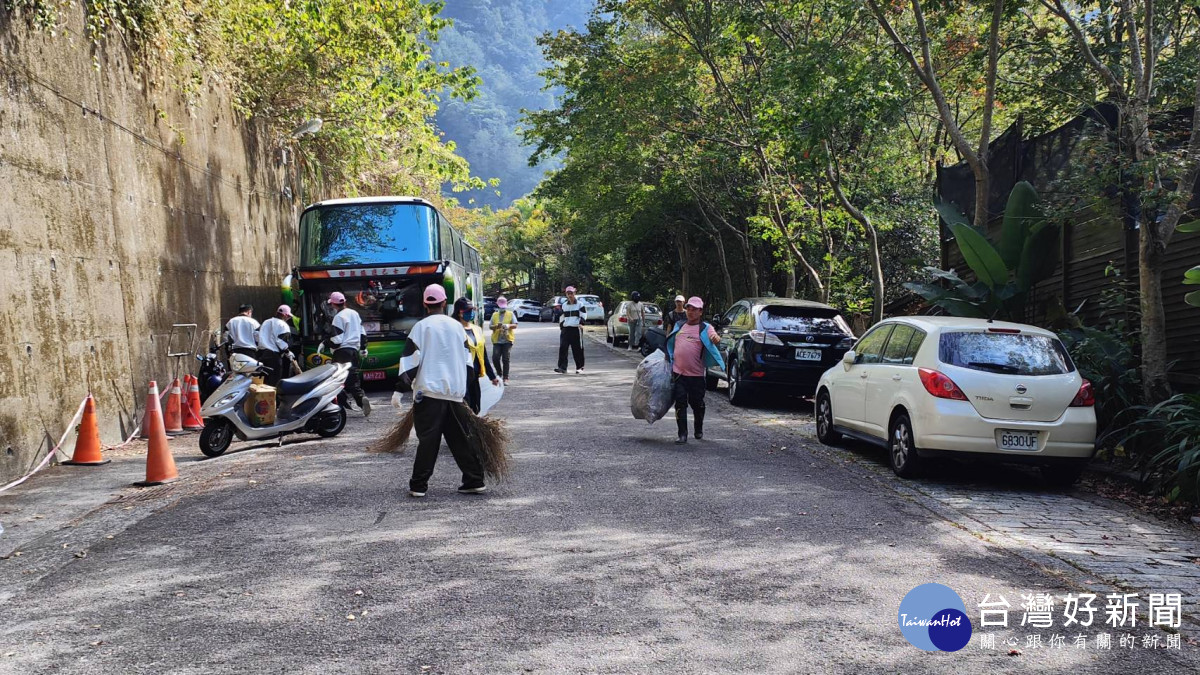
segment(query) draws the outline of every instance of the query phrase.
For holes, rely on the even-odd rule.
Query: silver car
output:
[[[614,312],[608,317],[606,328],[606,341],[617,346],[623,345],[627,346],[630,334],[630,327],[626,313],[630,301],[622,301]],[[660,310],[655,304],[643,303],[645,319],[645,329],[654,328],[663,328],[663,318]]]
[[[584,323],[594,322],[601,323],[605,320],[603,304],[598,295],[577,295],[576,297],[582,306],[581,313],[581,318]]]

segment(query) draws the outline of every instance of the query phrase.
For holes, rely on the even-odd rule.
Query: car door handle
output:
[[[868,373],[864,371],[865,372],[860,373],[860,378],[865,379],[868,377]]]
[[[902,380],[902,378],[900,375],[896,374],[897,375],[893,375],[891,379],[898,382]]]

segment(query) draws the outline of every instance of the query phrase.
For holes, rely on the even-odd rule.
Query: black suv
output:
[[[813,396],[820,376],[831,367],[839,363],[843,355],[853,347],[855,338],[847,322],[836,309],[822,303],[784,298],[743,298],[723,314],[713,316],[714,327],[721,336],[719,348],[726,363],[726,372],[709,368],[707,384],[715,390],[718,378],[728,380],[730,401],[736,405],[744,405],[754,393],[770,389],[784,395]]]

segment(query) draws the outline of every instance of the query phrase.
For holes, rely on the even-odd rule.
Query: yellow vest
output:
[[[487,375],[485,364],[486,356],[486,346],[483,340],[483,334],[481,328],[472,323],[467,326],[467,331],[473,335],[474,339],[468,341],[475,364],[476,372],[478,377],[483,378]]]
[[[490,327],[496,327],[503,325],[517,323],[514,315],[511,310],[500,310],[498,309],[493,312],[490,322]],[[504,329],[502,332],[506,334],[509,343],[515,343],[515,331],[511,329]],[[500,332],[492,331],[492,342],[497,343]]]

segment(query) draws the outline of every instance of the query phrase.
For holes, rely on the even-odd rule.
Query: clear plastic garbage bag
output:
[[[670,409],[673,404],[672,380],[671,365],[662,351],[656,351],[644,359],[638,366],[631,394],[631,411],[635,419],[642,419],[652,423],[663,417]]]
[[[495,385],[485,378],[481,378],[479,381],[481,391],[480,398],[480,410],[478,414],[480,417],[486,416],[488,412],[501,398],[504,392],[504,387],[503,383]]]

